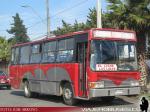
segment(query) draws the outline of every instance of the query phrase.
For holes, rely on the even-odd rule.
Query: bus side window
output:
[[[55,62],[56,46],[56,41],[50,41],[52,42],[48,42],[43,45],[43,53],[42,56],[43,54],[42,58],[42,62]]]
[[[23,46],[22,48],[21,46],[20,55],[20,64],[28,64],[29,62],[30,50],[30,46]]]
[[[67,62],[74,61],[74,52],[75,42],[74,44],[75,39],[74,38],[70,38],[69,40],[68,38],[66,44],[67,42]]]
[[[74,46],[74,39],[72,38],[68,38],[70,39],[59,40],[58,43],[58,48],[57,57],[56,61],[59,62],[69,62],[73,61]]]
[[[15,49],[14,47],[11,51],[11,64],[14,64],[15,58]]]
[[[41,58],[42,48],[41,44],[34,44],[36,45],[32,45],[31,50],[31,52],[30,63],[40,63],[41,62]]]
[[[15,54],[14,57],[15,55],[14,60],[14,64],[19,64],[19,48],[18,46],[15,50]]]

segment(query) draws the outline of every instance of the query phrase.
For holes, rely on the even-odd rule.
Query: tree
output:
[[[96,28],[97,22],[96,8],[92,8],[94,9],[89,9],[90,12],[89,13],[87,17],[86,27],[89,28]]]
[[[7,30],[7,31],[9,34],[13,34],[14,35],[13,39],[9,39],[12,40],[14,41],[12,42],[18,43],[22,43],[30,41],[29,40],[29,38],[27,34],[27,27],[26,29],[24,24],[23,26],[23,20],[20,19],[22,18],[20,18],[18,13],[17,12],[15,16],[13,16],[14,21],[15,22],[11,24],[12,26],[10,30]]]
[[[58,29],[52,32],[56,35],[62,35],[67,33],[72,32],[73,28],[72,28],[71,24],[66,23],[63,19],[62,22],[62,27],[60,28],[61,27],[56,28]]]
[[[61,28],[59,27],[55,30],[52,32],[56,35],[61,35],[73,32],[80,31],[86,29],[86,25],[83,23],[78,23],[76,19],[75,21],[76,22],[72,25],[68,23],[66,23],[63,19],[62,22],[62,27]]]
[[[146,38],[146,40],[148,40],[150,33],[150,14],[150,1],[148,0],[107,0],[109,4],[108,7],[109,11],[110,12],[106,13],[107,18],[111,19],[112,26],[115,28],[123,29],[127,29],[136,31],[138,37],[140,37],[141,38],[137,38],[139,42],[138,43],[138,52],[140,53],[144,51],[144,47],[146,47],[147,48],[146,50],[148,53],[148,47],[144,45],[146,44],[145,43],[141,43],[142,38]]]
[[[131,29],[136,31],[137,32],[143,32],[141,33],[148,31],[148,30],[150,27],[150,10],[148,6],[150,3],[150,1],[148,0],[107,0],[109,4],[108,7],[109,11],[106,15],[109,17],[107,18],[111,18],[113,27],[121,29]]]
[[[3,61],[8,61],[10,58],[10,46],[8,42],[4,37],[0,37],[0,60]]]
[[[102,24],[103,28],[111,28],[122,29],[126,29],[135,30],[136,31],[138,35],[143,34],[147,35],[150,31],[149,32],[150,26],[150,1],[148,0],[111,0],[107,0],[109,4],[107,8],[108,8],[109,11],[105,13],[102,14]],[[62,28],[59,28],[56,30],[57,34],[62,34],[75,31],[83,30],[91,28],[96,28],[97,21],[97,17],[96,8],[92,8],[94,9],[89,9],[89,15],[88,13],[86,24],[82,23],[81,28],[79,28],[79,24],[76,20],[73,26],[72,24],[72,28],[71,26],[69,31],[68,29],[67,31],[66,27],[62,26]],[[66,30],[65,31],[65,32],[62,31]],[[64,33],[59,33],[62,32]],[[73,27],[73,31],[72,29]]]
[[[78,23],[76,19],[75,22],[73,26],[73,31],[75,32],[76,31],[80,31],[86,28],[86,25],[83,23]]]
[[[73,25],[66,23],[63,19],[62,21],[62,25],[63,23],[62,27],[58,27],[55,31],[52,32],[56,35],[60,35],[72,32],[81,31],[91,28],[95,28],[96,26],[96,10],[94,7],[93,9],[89,9],[90,11],[87,17],[87,19],[86,23],[81,22],[83,23],[78,23],[78,22],[76,19]]]
[[[95,7],[91,9],[89,9],[89,13],[87,17],[86,25],[86,29],[89,28],[87,29],[92,28],[96,28],[97,26],[97,11]],[[111,23],[111,18],[107,17],[109,16],[105,14],[107,13],[102,13],[102,27],[105,28],[113,28],[112,21]]]

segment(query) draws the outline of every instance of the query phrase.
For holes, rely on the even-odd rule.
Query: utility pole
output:
[[[49,9],[49,0],[46,0],[46,4],[47,16],[47,37],[50,37],[50,22]]]
[[[102,28],[102,18],[101,5],[101,0],[97,0],[97,28]]]

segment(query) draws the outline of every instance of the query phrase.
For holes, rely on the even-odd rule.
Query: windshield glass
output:
[[[90,65],[92,70],[97,71],[128,71],[137,70],[137,65],[135,45],[133,42],[127,42],[109,41],[105,41],[93,40],[91,43],[91,56]]]

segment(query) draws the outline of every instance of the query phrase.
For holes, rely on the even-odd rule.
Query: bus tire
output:
[[[68,83],[66,83],[63,88],[63,99],[65,104],[70,105],[75,105],[76,103],[76,99],[74,99],[74,96],[72,88],[70,84]]]
[[[24,93],[25,97],[30,98],[32,97],[32,93],[30,89],[29,83],[30,82],[26,81],[24,83]]]

